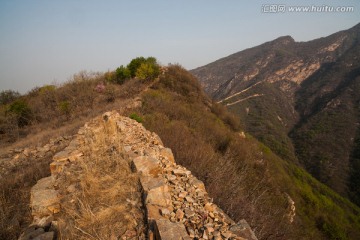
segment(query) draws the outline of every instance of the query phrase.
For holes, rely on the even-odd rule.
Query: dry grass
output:
[[[138,110],[138,114],[143,117],[146,128],[157,133],[167,147],[171,148],[175,156],[177,163],[187,167],[196,176],[204,182],[210,195],[219,206],[236,221],[245,218],[251,225],[260,239],[292,238],[293,230],[285,217],[287,204],[286,199],[276,188],[275,184],[271,179],[267,164],[257,142],[251,139],[240,138],[237,132],[241,127],[231,115],[221,106],[213,105],[201,94],[194,78],[178,66],[173,66],[168,69],[168,73],[151,89],[143,94],[143,107]]]
[[[62,211],[59,217],[58,216],[61,239],[118,239],[126,233],[138,236],[143,236],[145,229],[138,175],[131,172],[130,166],[127,160],[115,149],[111,148],[104,135],[100,140],[86,144],[82,150],[85,154],[84,159],[72,166],[70,175],[64,174],[60,181],[62,185],[60,189],[65,193],[70,185],[74,185],[78,190],[71,194],[68,193],[62,201]]]
[[[7,154],[11,149],[40,146],[48,142],[50,138],[54,138],[62,136],[70,136],[76,133],[84,123],[108,110],[117,110],[121,113],[146,86],[140,81],[130,81],[120,86],[112,83],[106,83],[106,91],[101,93],[94,91],[94,87],[100,82],[104,81],[104,75],[94,75],[78,74],[74,79],[52,91],[35,90],[23,97],[32,109],[33,117],[30,125],[23,128],[13,127],[13,124],[7,124],[10,128],[6,128],[5,135],[0,126],[0,156]],[[29,207],[30,189],[38,180],[49,175],[49,165],[51,157],[44,159],[39,159],[12,168],[10,177],[2,179],[0,183],[0,239],[17,239],[21,232],[31,221],[31,216]],[[82,228],[86,229],[90,228],[97,229],[97,224],[105,219],[109,222],[114,223],[113,228],[116,233],[120,232],[121,226],[115,225],[116,219],[122,218],[121,213],[125,207],[99,197],[99,193],[110,194],[113,198],[108,199],[114,201],[116,193],[122,195],[122,186],[114,184],[106,188],[108,192],[104,192],[104,185],[96,181],[112,175],[114,181],[123,181],[124,184],[135,179],[119,175],[107,174],[112,167],[104,163],[109,162],[115,163],[104,157],[101,164],[105,164],[109,169],[102,169],[97,172],[89,171],[89,176],[85,179],[82,186],[84,190],[83,195],[76,199],[77,208],[84,209],[80,219],[76,214],[72,219],[80,228],[72,236],[80,235],[85,239],[90,239],[89,235],[81,233]],[[64,115],[59,109],[59,104],[63,101],[70,101],[72,106],[70,115]],[[101,232],[103,236],[108,236],[102,229],[98,231],[88,230],[97,239],[95,232]],[[9,121],[4,111],[0,111],[1,118]],[[102,208],[94,210],[93,206],[99,203]],[[91,183],[91,190],[86,188],[86,183]],[[67,239],[80,239],[77,237],[70,237]],[[90,212],[96,211],[96,217]],[[90,218],[89,225],[84,226]],[[101,202],[92,202],[97,199]]]
[[[35,184],[40,179],[49,175],[50,174],[49,165],[51,158],[45,158],[32,161],[31,164],[24,166],[25,165],[15,167],[11,176],[4,176],[0,181],[0,239],[17,239],[21,233],[22,230],[30,224],[32,220],[29,206],[29,202],[31,186]]]
[[[272,239],[277,237],[272,235],[274,231],[289,236],[292,230],[287,228],[288,224],[287,219],[283,217],[286,213],[287,201],[281,194],[277,194],[270,181],[270,177],[265,163],[260,163],[261,157],[258,151],[258,147],[255,142],[243,139],[237,138],[235,133],[225,150],[217,146],[222,146],[223,138],[218,131],[218,127],[215,122],[211,130],[205,127],[210,123],[206,124],[202,122],[197,123],[196,127],[203,128],[203,131],[195,130],[188,127],[191,120],[170,120],[164,115],[159,113],[155,115],[145,115],[145,124],[147,128],[158,133],[165,145],[171,148],[175,156],[177,163],[186,167],[192,171],[192,173],[204,182],[209,193],[214,200],[229,216],[238,221],[244,218],[249,221],[256,233],[259,239]],[[161,105],[157,105],[158,111],[162,111]],[[223,128],[224,136],[227,136],[226,130]],[[195,112],[200,109],[191,109]]]
[[[19,128],[14,123],[14,116],[6,115],[6,106],[0,105],[0,148],[13,147],[15,143],[22,147],[27,144],[26,141],[38,140],[47,139],[49,136],[60,135],[56,133],[59,129],[61,134],[73,134],[74,130],[90,119],[108,110],[117,110],[121,111],[130,101],[146,88],[147,83],[137,80],[127,81],[122,85],[106,82],[104,75],[96,74],[79,73],[71,80],[61,86],[55,87],[48,87],[36,88],[21,98],[27,103],[31,110],[31,119],[29,119],[30,125]],[[96,91],[96,86],[101,83],[105,83],[105,89],[100,92]],[[23,144],[18,142],[25,140]]]

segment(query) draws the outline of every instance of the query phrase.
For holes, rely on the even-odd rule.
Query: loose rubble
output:
[[[18,148],[12,149],[6,152],[1,154],[0,159],[0,178],[5,177],[12,173],[13,169],[21,167],[25,167],[32,164],[34,161],[38,161],[42,159],[48,157],[52,157],[56,153],[60,151],[68,145],[72,138],[72,136],[63,136],[65,137],[60,137],[53,139],[48,140],[50,141],[43,145],[39,145],[34,147]]]
[[[54,225],[51,228],[52,217],[42,217],[44,216],[48,216],[48,213],[58,212],[60,208],[58,201],[59,200],[57,192],[53,188],[53,180],[50,176],[49,178],[44,178],[38,181],[36,185],[32,187],[31,194],[31,202],[34,203],[32,212],[37,214],[33,215],[34,221],[21,235],[19,239],[23,240],[26,239],[54,239],[56,236]],[[41,162],[45,163],[54,156],[55,153],[60,151],[68,145],[72,138],[72,136],[66,136],[50,139],[46,144],[37,144],[37,146],[12,149],[6,152],[3,152],[0,157],[0,179],[2,178],[13,177],[13,172],[17,172],[17,169],[25,169]],[[28,183],[24,183],[24,186],[29,186]]]
[[[81,146],[91,141],[101,141],[100,137],[106,136],[114,145],[106,147],[116,149],[126,157],[131,165],[134,172],[138,173],[143,191],[143,203],[145,207],[148,231],[146,239],[153,239],[157,240],[164,239],[244,239],[255,240],[257,239],[247,222],[243,220],[236,223],[217,206],[208,195],[203,182],[194,177],[190,171],[176,163],[171,149],[164,147],[160,138],[154,133],[149,132],[139,123],[131,119],[121,116],[116,112],[108,112],[91,121],[79,130],[78,134],[71,142],[67,148],[53,157],[53,161],[50,166],[52,176],[41,180],[33,187],[31,205],[34,218],[34,224],[23,234],[21,239],[32,239],[35,235],[44,237],[38,239],[55,239],[58,233],[53,230],[57,227],[56,214],[61,211],[61,201],[57,191],[54,186],[59,183],[53,183],[57,175],[61,173],[75,162],[82,158],[83,154]],[[145,236],[137,237],[129,233],[133,231],[129,229],[127,235],[119,236],[120,239],[145,239]],[[69,186],[67,192],[75,192],[76,188]]]

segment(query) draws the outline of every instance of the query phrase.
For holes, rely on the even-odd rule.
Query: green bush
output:
[[[159,75],[160,71],[160,69],[158,65],[153,63],[145,62],[146,63],[142,63],[136,72],[136,77],[143,80],[153,79],[157,77]]]
[[[130,78],[131,78],[131,74],[130,70],[126,67],[125,67],[122,65],[116,69],[115,74],[115,81],[120,84],[124,83],[124,81]]]
[[[132,113],[132,115],[131,113],[129,117],[134,120],[138,122],[138,123],[142,123],[143,121],[142,117],[141,117],[135,113]]]
[[[143,57],[138,57],[133,59],[132,59],[130,63],[127,66],[127,68],[130,72],[131,77],[135,77],[136,75],[137,69],[142,65],[140,64],[146,63],[146,59]]]
[[[143,57],[138,57],[131,60],[131,61],[126,67],[122,65],[116,69],[115,73],[115,77],[109,74],[106,75],[106,79],[111,79],[109,80],[114,81],[117,83],[122,84],[128,79],[136,77],[143,80],[152,79],[157,77],[160,73],[160,67],[157,62],[156,58],[152,57],[145,58]]]
[[[130,71],[131,77],[137,77],[141,79],[152,79],[156,77],[160,74],[160,68],[158,63],[157,62],[156,58],[152,57],[145,58],[143,57],[137,57],[130,62],[127,67]]]

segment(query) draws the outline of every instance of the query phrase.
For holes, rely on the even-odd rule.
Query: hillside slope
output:
[[[237,125],[237,121],[219,105],[212,102],[204,96],[196,79],[178,66],[171,66],[163,77],[148,91],[142,94],[143,104],[138,113],[144,118],[144,125],[159,135],[167,146],[172,149],[177,160],[189,169],[205,183],[210,194],[219,205],[236,221],[246,217],[259,239],[356,239],[359,233],[356,226],[359,222],[358,214],[359,209],[348,201],[339,196],[293,164],[283,160],[272,153],[270,149],[258,142],[250,136],[239,138],[241,126]],[[296,206],[295,217],[292,211],[293,202]],[[349,223],[348,227],[338,223]],[[342,221],[337,219],[343,215]]]
[[[52,176],[40,179],[31,191],[31,207],[34,220],[32,224],[18,240],[24,240],[33,239],[29,235],[42,239],[50,235],[57,235],[57,239],[87,239],[91,238],[108,239],[137,239],[141,240],[150,239],[158,240],[165,239],[230,239],[258,240],[244,219],[237,224],[231,219],[217,206],[213,203],[204,186],[189,170],[177,164],[170,149],[164,147],[160,138],[154,133],[148,131],[139,123],[134,120],[119,115],[115,110],[103,114],[87,122],[72,139],[68,146],[62,151],[56,153],[50,166]]]
[[[34,144],[35,134],[40,127],[49,134],[42,137],[52,136],[59,131],[60,124],[64,127],[84,121],[81,125],[99,111],[110,108],[118,110],[125,116],[130,116],[140,122],[149,130],[159,135],[165,146],[172,149],[177,163],[187,168],[205,184],[210,198],[236,222],[246,218],[258,239],[360,239],[360,209],[325,186],[320,183],[295,165],[278,157],[267,147],[249,135],[244,134],[240,122],[222,106],[213,102],[205,95],[196,79],[182,67],[170,65],[160,77],[154,80],[129,79],[120,85],[105,81],[103,76],[78,82],[73,82],[46,92],[46,96],[42,93],[23,96],[23,101],[34,103],[28,106],[38,118],[31,125],[23,126],[20,130],[20,139],[14,144],[7,146],[12,149],[16,146],[30,147]],[[16,239],[16,237],[7,238],[13,230],[21,228],[19,222],[7,220],[16,215],[29,213],[23,208],[16,208],[19,200],[5,194],[1,196],[1,209],[7,210],[1,220],[1,237],[7,239]],[[64,115],[57,111],[42,107],[44,96],[57,102],[69,101],[73,107],[69,115]],[[115,178],[103,176],[113,174],[110,166],[99,163],[99,167],[92,165],[87,169],[110,181]],[[16,191],[28,194],[21,186],[26,184],[26,179],[14,183],[0,184],[3,192],[12,192],[16,183]],[[93,108],[84,109],[80,104],[89,104],[80,100],[86,96],[93,100]],[[18,175],[23,168],[19,167],[7,172],[8,176]],[[102,93],[93,90],[102,81],[106,88]],[[8,159],[19,159],[19,156],[13,155],[1,161],[6,163]],[[68,94],[70,90],[75,91],[81,86],[80,94]],[[89,227],[91,232],[92,223],[84,221],[82,226]],[[108,89],[112,89],[112,101],[108,101]],[[99,205],[95,203],[93,214],[97,214]],[[84,187],[91,191],[91,184]],[[1,179],[2,183],[12,178]],[[40,157],[32,161],[43,161]],[[36,180],[44,175],[31,178]],[[21,201],[23,206],[25,200],[25,196]],[[75,133],[69,130],[68,135]]]
[[[296,42],[289,36],[279,38],[256,47],[239,52],[204,66],[190,71],[198,77],[208,94],[240,116],[245,125],[245,129],[267,145],[279,155],[294,162],[299,163],[307,169],[312,175],[344,196],[350,197],[353,201],[360,205],[358,187],[359,179],[358,146],[357,142],[359,129],[359,93],[358,88],[360,72],[359,58],[360,54],[360,23],[349,30],[339,32],[327,37],[307,42]]]

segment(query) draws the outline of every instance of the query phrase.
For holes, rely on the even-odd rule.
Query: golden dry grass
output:
[[[103,92],[97,92],[95,89],[98,83],[105,82],[104,75],[87,76],[86,73],[79,81],[79,76],[75,75],[74,79],[56,88],[47,88],[46,86],[33,91],[21,97],[31,109],[31,113],[30,125],[19,128],[15,123],[16,119],[12,119],[10,115],[6,115],[6,106],[0,105],[0,145],[2,149],[14,148],[16,146],[26,146],[26,144],[39,140],[47,139],[55,135],[66,134],[72,134],[80,126],[90,119],[106,111],[113,110],[122,111],[130,101],[146,88],[147,83],[137,80],[127,81],[122,85],[106,82],[106,87]],[[68,107],[66,112],[61,107],[63,103],[68,103]]]
[[[99,82],[104,81],[103,76],[99,75],[92,79],[87,79],[83,76],[84,79],[75,79],[59,87],[54,91],[50,91],[45,94],[34,91],[24,97],[31,107],[35,116],[30,125],[21,129],[17,128],[13,128],[14,133],[9,134],[16,137],[14,142],[7,142],[5,137],[0,139],[0,156],[7,154],[11,149],[20,148],[42,146],[52,138],[56,138],[62,136],[70,136],[76,133],[81,126],[86,122],[98,115],[110,110],[118,110],[119,112],[130,111],[126,109],[132,102],[132,101],[146,86],[140,81],[135,80],[127,82],[120,86],[112,83],[107,83],[106,88],[106,92],[98,93],[94,91],[94,87]],[[29,207],[30,193],[31,186],[38,180],[49,175],[49,164],[51,161],[51,156],[46,159],[40,159],[33,164],[28,164],[16,166],[12,168],[11,176],[0,179],[0,239],[17,239],[21,232],[31,221],[31,216]],[[103,219],[109,218],[110,222],[114,222],[114,217],[119,218],[122,207],[120,207],[115,204],[107,202],[100,198],[105,204],[112,207],[106,210],[99,210],[97,219],[93,224]],[[73,102],[73,107],[70,115],[66,117],[60,113],[56,105],[65,100]],[[91,206],[96,203],[86,200],[87,194],[84,199],[79,198],[78,206]],[[112,196],[121,192],[118,188],[111,187],[106,191],[113,191]],[[90,183],[92,175],[95,181],[99,177],[98,173],[94,173],[89,175],[88,179]],[[97,185],[97,183],[93,183],[93,189],[101,189],[103,185]],[[95,199],[99,199],[97,195],[100,191],[96,190],[93,197]],[[47,106],[52,100],[55,107],[51,108]],[[78,220],[82,227],[84,223],[84,220]],[[123,178],[127,181],[133,178]],[[77,234],[82,234],[79,229]]]
[[[8,240],[13,239],[17,239],[21,233],[22,230],[30,224],[32,220],[29,205],[30,192],[31,186],[35,184],[37,180],[49,175],[50,174],[49,165],[51,158],[46,158],[35,161],[30,165],[24,166],[19,166],[13,169],[14,173],[10,176],[3,176],[0,181],[0,239]]]
[[[68,187],[72,184],[78,189],[71,194],[68,193],[61,203],[62,209],[59,219],[59,227],[61,239],[118,239],[125,234],[132,234],[141,239],[144,235],[145,228],[141,197],[141,191],[137,174],[131,172],[130,165],[126,158],[115,149],[108,150],[109,144],[104,133],[94,141],[86,145],[82,150],[84,153],[84,158],[75,164],[71,170],[71,174],[64,174],[60,180],[61,184],[60,191],[65,192]]]

